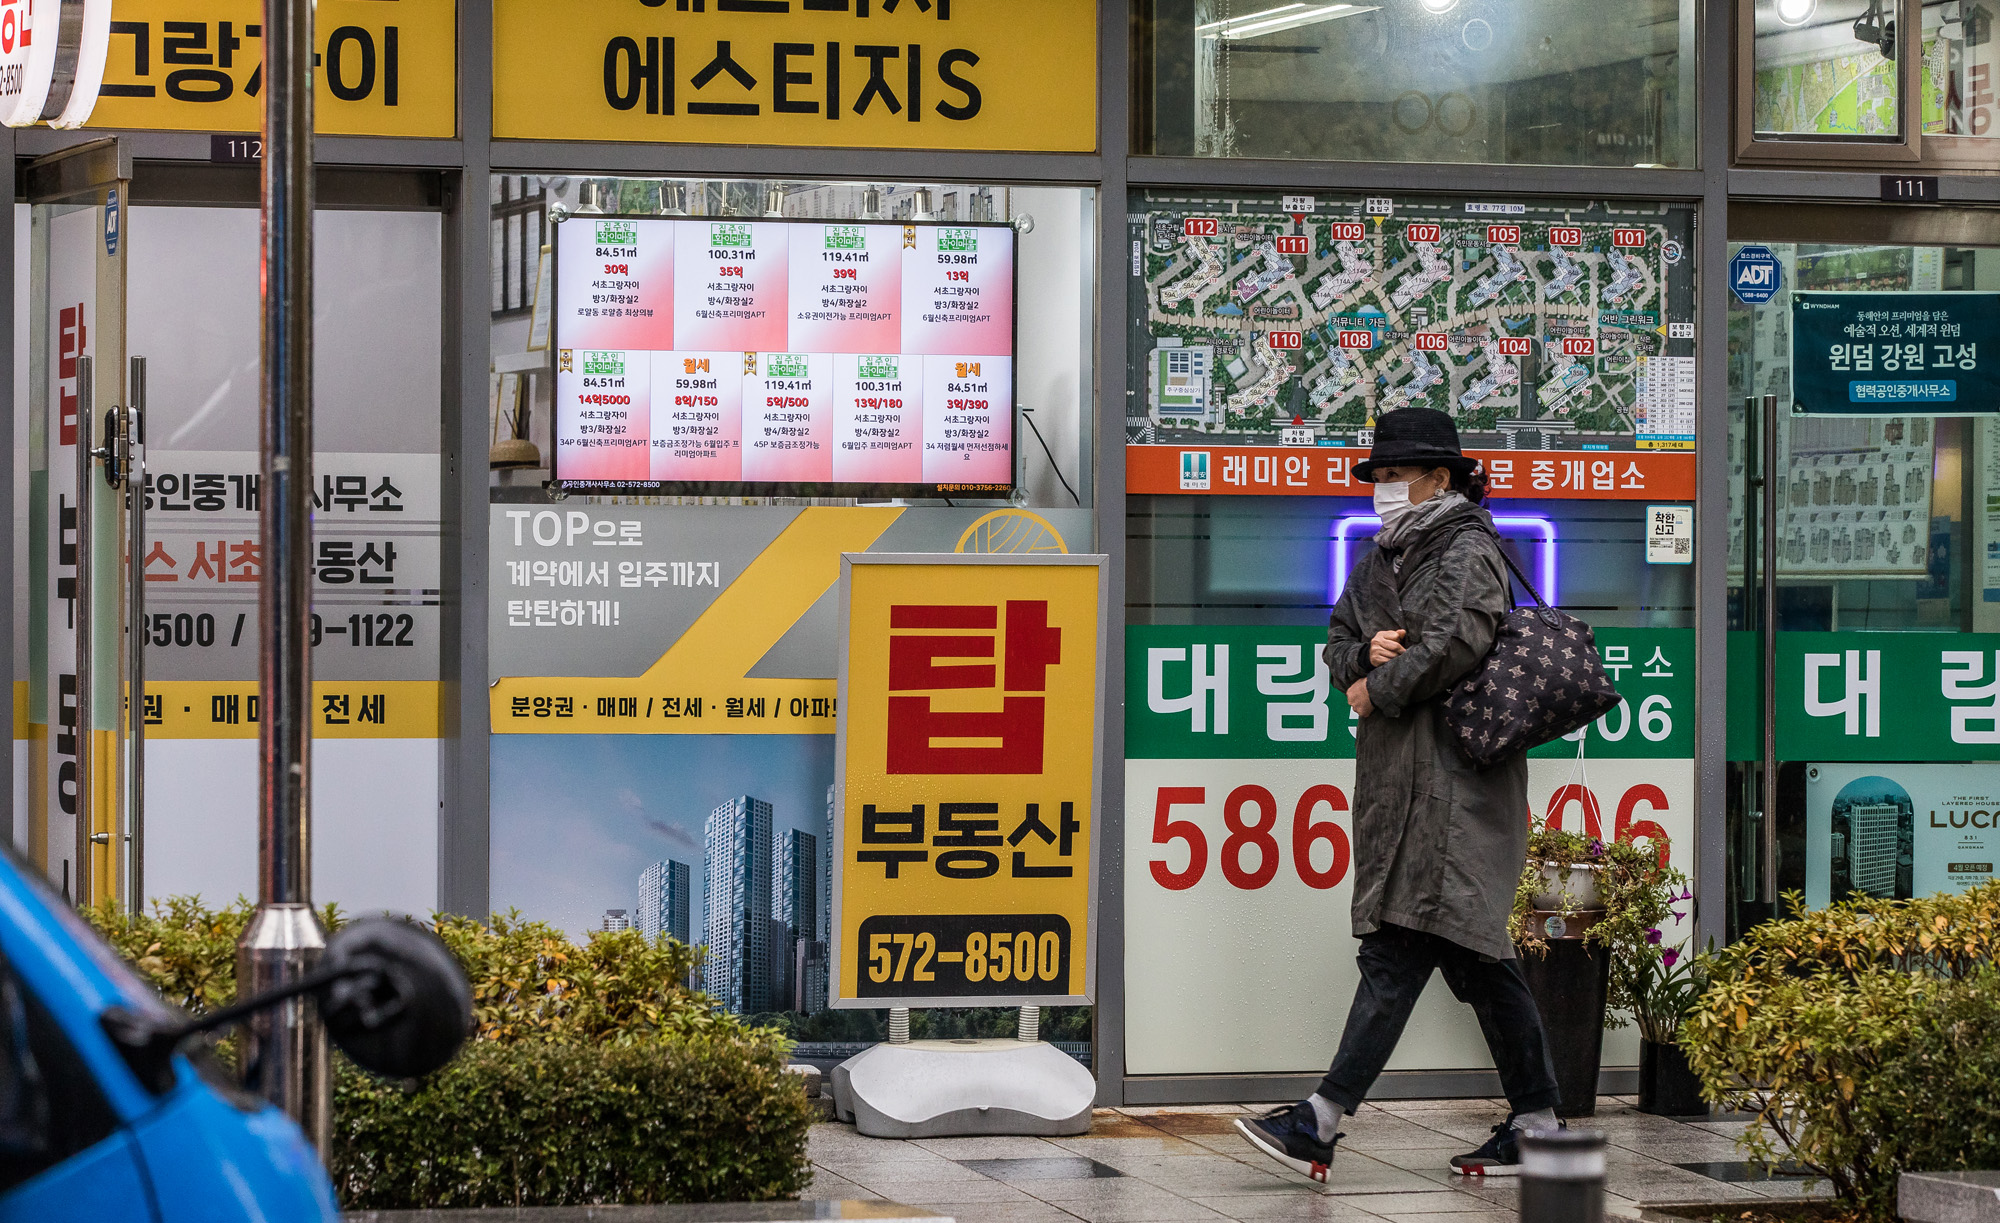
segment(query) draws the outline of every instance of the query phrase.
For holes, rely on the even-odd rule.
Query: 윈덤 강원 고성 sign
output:
[[[1795,412],[1817,415],[1890,415],[1912,411],[1944,416],[2000,412],[2000,295],[1992,292],[1793,292],[1791,299],[1793,330],[1792,393]]]
[[[1108,571],[1105,556],[848,554],[842,558],[835,852],[833,1005],[853,1007],[1088,1003],[1093,995],[1095,887]]]

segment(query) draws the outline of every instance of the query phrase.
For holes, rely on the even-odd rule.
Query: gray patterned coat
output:
[[[1456,503],[1412,526],[1396,551],[1379,547],[1358,563],[1332,613],[1325,655],[1333,682],[1342,691],[1365,676],[1375,713],[1359,722],[1355,784],[1352,924],[1356,938],[1391,924],[1433,933],[1488,957],[1514,958],[1506,924],[1527,851],[1526,756],[1479,769],[1459,750],[1446,724],[1443,698],[1487,653],[1513,600],[1509,576],[1484,510],[1455,497]],[[1405,629],[1405,653],[1376,668],[1368,663],[1368,643],[1376,631]]]

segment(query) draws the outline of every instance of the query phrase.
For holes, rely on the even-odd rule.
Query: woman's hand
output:
[[[1368,655],[1371,666],[1381,666],[1403,653],[1405,648],[1401,641],[1406,635],[1405,630],[1398,629],[1376,633],[1370,641]]]
[[[1374,711],[1368,688],[1368,682],[1365,677],[1347,688],[1346,697],[1352,709],[1362,717],[1370,716]]]

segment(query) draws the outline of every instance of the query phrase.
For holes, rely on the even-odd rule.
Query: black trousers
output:
[[[1518,960],[1493,961],[1439,936],[1389,924],[1362,938],[1358,959],[1361,977],[1336,1056],[1317,1093],[1354,1113],[1394,1052],[1408,1019],[1434,969],[1441,970],[1453,996],[1473,1007],[1514,1113],[1528,1113],[1554,1107],[1560,1099],[1545,1031]]]

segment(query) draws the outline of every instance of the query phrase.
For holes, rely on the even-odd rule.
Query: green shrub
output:
[[[1725,1107],[1756,1111],[1767,1128],[1753,1127],[1743,1141],[1752,1157],[1768,1161],[1789,1155],[1825,1179],[1866,1219],[1894,1220],[1897,1174],[2000,1166],[2000,981],[2000,881],[1965,892],[1910,901],[1854,900],[1753,928],[1739,942],[1708,959],[1711,985],[1681,1028],[1681,1043],[1709,1098]],[[1800,896],[1787,897],[1795,911],[1803,908]]]
[[[782,1045],[709,1033],[606,1046],[474,1043],[458,1060],[411,1092],[344,1066],[335,1091],[336,1133],[329,1160],[339,1196],[348,1209],[467,1207],[754,1200],[796,1196],[812,1178],[805,1147],[812,1112],[798,1079],[783,1074]]]
[[[337,1057],[329,1169],[348,1207],[381,1208],[670,1202],[793,1196],[811,1179],[804,1144],[813,1113],[798,1079],[783,1073],[788,1044],[781,1032],[733,1017],[687,984],[702,952],[666,937],[650,941],[640,932],[592,933],[580,947],[554,928],[510,913],[486,923],[441,915],[433,926],[467,970],[474,997],[475,1036],[455,1063],[415,1085],[385,1083]],[[137,916],[105,904],[86,913],[91,922],[174,1004],[199,1014],[235,1000],[235,944],[253,909],[246,899],[216,910],[191,897],[174,897]],[[330,931],[343,921],[331,906],[323,914]]]

